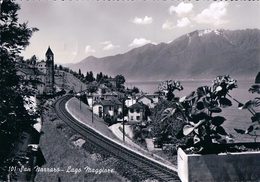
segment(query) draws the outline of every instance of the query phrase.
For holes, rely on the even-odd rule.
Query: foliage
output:
[[[250,87],[248,91],[252,93],[256,93],[260,94],[260,85],[258,84],[254,84],[256,85],[252,85],[251,88]]]
[[[85,79],[87,82],[91,82],[95,81],[95,79],[93,75],[93,72],[91,71],[89,72],[87,72],[85,78]]]
[[[167,119],[172,118],[171,122],[174,124],[175,122],[179,121],[183,123],[183,128],[179,131],[182,131],[183,136],[193,136],[193,141],[185,146],[192,147],[193,150],[197,152],[205,152],[210,153],[212,148],[211,148],[214,143],[226,143],[226,138],[230,137],[230,136],[221,125],[225,122],[225,118],[221,116],[216,114],[222,111],[221,107],[224,108],[232,105],[232,103],[226,96],[228,95],[229,91],[237,87],[236,80],[232,79],[229,75],[219,76],[213,81],[213,87],[205,86],[199,87],[188,96],[183,98],[176,102],[174,107],[169,108],[165,110],[162,115],[163,116],[162,121]]]
[[[19,86],[19,79],[16,73],[15,66],[15,62],[19,55],[18,55],[25,47],[29,45],[29,40],[32,35],[38,29],[34,28],[28,28],[26,23],[18,23],[18,17],[17,12],[20,8],[19,5],[11,1],[4,0],[1,5],[0,29],[1,31],[0,54],[1,58],[0,65],[0,132],[0,144],[1,148],[0,153],[0,179],[4,179],[7,173],[7,169],[8,165],[7,161],[10,156],[10,152],[14,145],[14,143],[17,139],[19,133],[32,124],[33,124],[32,117],[29,115],[24,106],[24,101],[23,97],[27,96],[30,92],[22,87]],[[23,92],[28,91],[25,93]]]
[[[123,75],[116,75],[115,79],[116,83],[116,88],[118,89],[120,89],[124,86],[121,86],[125,83],[125,79]]]
[[[154,108],[152,112],[151,119],[151,123],[152,131],[151,133],[153,137],[156,137],[156,141],[159,145],[163,145],[164,143],[181,144],[182,144],[186,143],[186,139],[180,138],[179,135],[180,135],[180,131],[183,127],[184,126],[184,122],[182,120],[182,116],[177,114],[177,113],[181,114],[177,111],[175,115],[170,114],[174,109],[171,108],[176,108],[176,104],[177,103],[166,100],[161,100]],[[167,115],[162,115],[167,113],[168,117],[164,117]],[[167,111],[164,110],[168,109],[167,110]],[[171,121],[175,120],[174,121],[174,122]]]
[[[161,82],[158,87],[158,90],[161,92],[166,92],[166,96],[168,101],[170,101],[174,99],[175,97],[174,93],[172,93],[176,90],[180,91],[184,89],[183,88],[180,82],[178,81],[171,80],[168,80]]]
[[[145,129],[141,126],[143,125],[137,124],[136,125],[132,125],[133,129],[133,139],[137,141],[137,142],[144,143],[145,141],[146,135],[147,137],[147,132],[144,132],[146,131],[142,129]]]
[[[132,92],[137,94],[141,92],[140,91],[137,87],[134,86],[132,90]]]
[[[96,92],[97,92],[98,88],[99,87],[95,84],[89,84],[87,88],[87,92],[92,94]]]
[[[244,110],[242,109],[247,109],[252,115],[251,120],[252,124],[245,130],[244,129],[240,129],[234,128],[235,131],[240,134],[246,134],[252,136],[254,136],[254,140],[255,142],[257,141],[257,137],[260,137],[259,132],[256,131],[259,130],[260,130],[260,112],[258,112],[257,113],[256,108],[260,107],[260,98],[258,97],[255,98],[251,100],[249,100],[245,103],[240,105],[239,108],[239,109]],[[250,89],[248,91],[252,93],[255,93],[260,94],[260,85],[252,85]]]

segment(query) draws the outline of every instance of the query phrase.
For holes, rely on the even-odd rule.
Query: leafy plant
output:
[[[257,113],[256,108],[260,106],[260,97],[256,97],[255,99],[249,100],[245,103],[240,105],[238,108],[242,110],[247,109],[252,115],[251,119],[252,123],[247,129],[238,129],[236,128],[234,129],[237,133],[242,134],[246,134],[252,136],[254,136],[254,140],[255,142],[257,141],[257,137],[259,137],[260,135],[258,132],[257,134],[257,130],[260,130],[260,112],[258,112]],[[248,91],[252,93],[255,93],[260,94],[260,85],[252,85],[250,89]]]
[[[218,143],[226,143],[232,136],[226,132],[224,128],[221,125],[225,122],[225,118],[217,114],[222,112],[222,108],[228,107],[232,105],[232,102],[226,97],[229,93],[229,91],[237,87],[236,80],[232,79],[228,74],[224,76],[218,76],[213,82],[212,87],[206,86],[199,87],[188,96],[184,97],[177,101],[175,107],[166,109],[163,113],[163,120],[172,117],[174,122],[175,122],[177,118],[181,119],[184,124],[182,130],[182,136],[192,136],[193,140],[188,143],[186,147],[190,147],[190,151],[191,150],[198,152],[214,152],[213,144]]]
[[[172,100],[176,97],[175,96],[173,92],[176,90],[180,91],[183,90],[183,86],[181,85],[180,81],[171,80],[168,80],[161,82],[158,87],[158,88],[160,92],[166,92],[166,94],[167,100],[171,101]]]

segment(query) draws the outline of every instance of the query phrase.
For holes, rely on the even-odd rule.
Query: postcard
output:
[[[260,64],[260,1],[254,1],[169,0],[1,0],[1,25],[0,98],[0,181],[38,181],[78,182],[104,181],[119,182],[124,181],[143,182],[180,181],[184,182],[201,181],[260,181]]]

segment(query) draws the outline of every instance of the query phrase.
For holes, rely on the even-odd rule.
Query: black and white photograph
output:
[[[122,0],[0,0],[0,58],[0,182],[126,182],[260,182],[260,176],[260,0],[254,0]]]

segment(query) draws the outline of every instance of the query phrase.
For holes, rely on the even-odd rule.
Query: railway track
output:
[[[103,136],[91,128],[90,128],[83,124],[78,121],[68,113],[65,107],[66,102],[73,96],[67,95],[60,98],[56,101],[55,108],[57,114],[59,118],[63,120],[64,122],[78,133],[89,140],[96,145],[107,151],[113,155],[135,166],[141,170],[147,173],[160,181],[179,181],[177,173],[177,169],[168,168],[168,167],[160,163],[150,159],[144,156],[139,153],[132,150],[126,148],[118,143]]]

